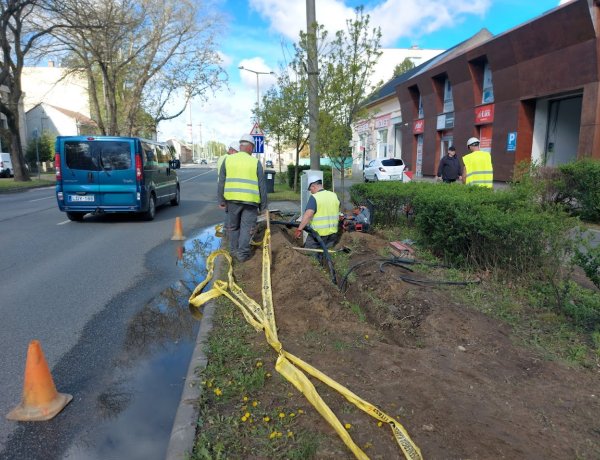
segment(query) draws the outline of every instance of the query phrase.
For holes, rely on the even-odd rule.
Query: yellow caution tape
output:
[[[194,290],[189,300],[190,305],[199,308],[208,301],[223,295],[232,301],[240,310],[248,323],[252,325],[257,331],[264,330],[267,341],[279,354],[274,368],[299,390],[339,435],[342,440],[358,459],[368,460],[368,457],[353,440],[337,417],[321,397],[305,372],[338,392],[357,407],[376,419],[389,425],[396,440],[406,459],[419,460],[423,458],[419,448],[415,445],[402,425],[397,421],[373,405],[363,400],[348,389],[297,357],[285,351],[278,339],[272,297],[270,269],[271,264],[270,249],[270,229],[267,227],[262,244],[263,248],[262,265],[262,307],[246,295],[236,283],[233,276],[232,259],[227,251],[218,250],[210,254],[206,262],[207,276]],[[219,256],[223,256],[229,264],[227,277],[228,281],[215,280],[211,289],[205,293],[201,292],[213,277],[215,259]]]

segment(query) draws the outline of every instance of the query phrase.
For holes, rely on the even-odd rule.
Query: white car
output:
[[[374,181],[403,180],[403,174],[405,167],[403,160],[396,158],[379,158],[370,161],[365,167],[363,174],[364,180],[365,182]]]
[[[0,153],[0,177],[13,177],[14,173],[13,167],[9,153]]]

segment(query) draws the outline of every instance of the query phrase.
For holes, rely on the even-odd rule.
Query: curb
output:
[[[203,349],[208,341],[208,337],[213,327],[213,318],[217,304],[215,300],[210,300],[205,305],[193,353],[190,362],[180,400],[173,424],[165,457],[166,460],[182,460],[189,459],[193,450],[199,413],[198,408],[198,402],[203,390],[197,371],[205,369],[209,360]],[[222,272],[222,263],[221,258],[217,258],[215,262],[213,280],[220,279]]]
[[[194,446],[198,416],[198,401],[203,390],[197,371],[205,369],[208,361],[204,348],[213,324],[213,318],[217,302],[210,300],[205,306],[194,350],[189,365],[181,398],[174,421],[165,458],[169,460],[181,460],[189,458]]]

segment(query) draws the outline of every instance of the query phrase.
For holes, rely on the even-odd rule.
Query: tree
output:
[[[30,181],[23,156],[23,147],[21,141],[20,105],[23,94],[21,83],[21,75],[26,59],[36,51],[36,47],[40,45],[51,31],[59,25],[44,21],[44,12],[48,5],[44,0],[0,0],[0,45],[1,49],[0,70],[0,87],[5,87],[6,91],[0,98],[0,112],[5,115],[10,135],[10,150],[11,160],[13,164],[15,181]]]
[[[33,165],[37,163],[39,156],[39,161],[42,162],[53,161],[54,157],[54,150],[55,138],[50,135],[47,131],[43,131],[39,137],[36,137],[30,140],[27,145],[26,156],[26,160],[28,164]]]
[[[414,62],[409,58],[407,57],[400,63],[395,66],[393,72],[393,78],[394,78],[414,68],[415,66]]]
[[[370,29],[370,15],[365,15],[361,6],[355,10],[355,18],[347,21],[346,31],[338,31],[331,43],[329,52],[324,56],[324,64],[320,65],[320,83],[321,87],[319,143],[320,150],[327,153],[334,167],[339,170],[343,188],[344,190],[344,172],[347,162],[352,156],[350,144],[353,122],[363,116],[362,103],[370,91],[369,81],[379,56],[381,33],[379,28]]]
[[[193,96],[205,97],[206,93],[217,88],[225,82],[225,76],[214,40],[220,27],[220,19],[200,2],[189,0],[106,0],[102,2],[87,0],[85,9],[81,7],[81,0],[64,0],[57,3],[56,14],[72,27],[59,30],[55,35],[70,54],[70,62],[74,71],[84,71],[88,77],[93,113],[102,133],[112,135],[135,135],[149,129],[155,131],[158,122],[179,116]],[[177,107],[171,107],[175,94],[181,94]]]

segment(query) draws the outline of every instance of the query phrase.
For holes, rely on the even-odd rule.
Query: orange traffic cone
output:
[[[42,350],[39,340],[34,340],[30,342],[28,350],[25,370],[23,395],[21,403],[10,412],[5,418],[16,421],[43,421],[51,419],[59,413],[73,398],[71,395],[67,394],[58,393],[55,386]]]
[[[185,236],[183,236],[182,224],[181,219],[180,217],[176,217],[174,228],[174,232],[172,237],[171,240],[185,240]]]

